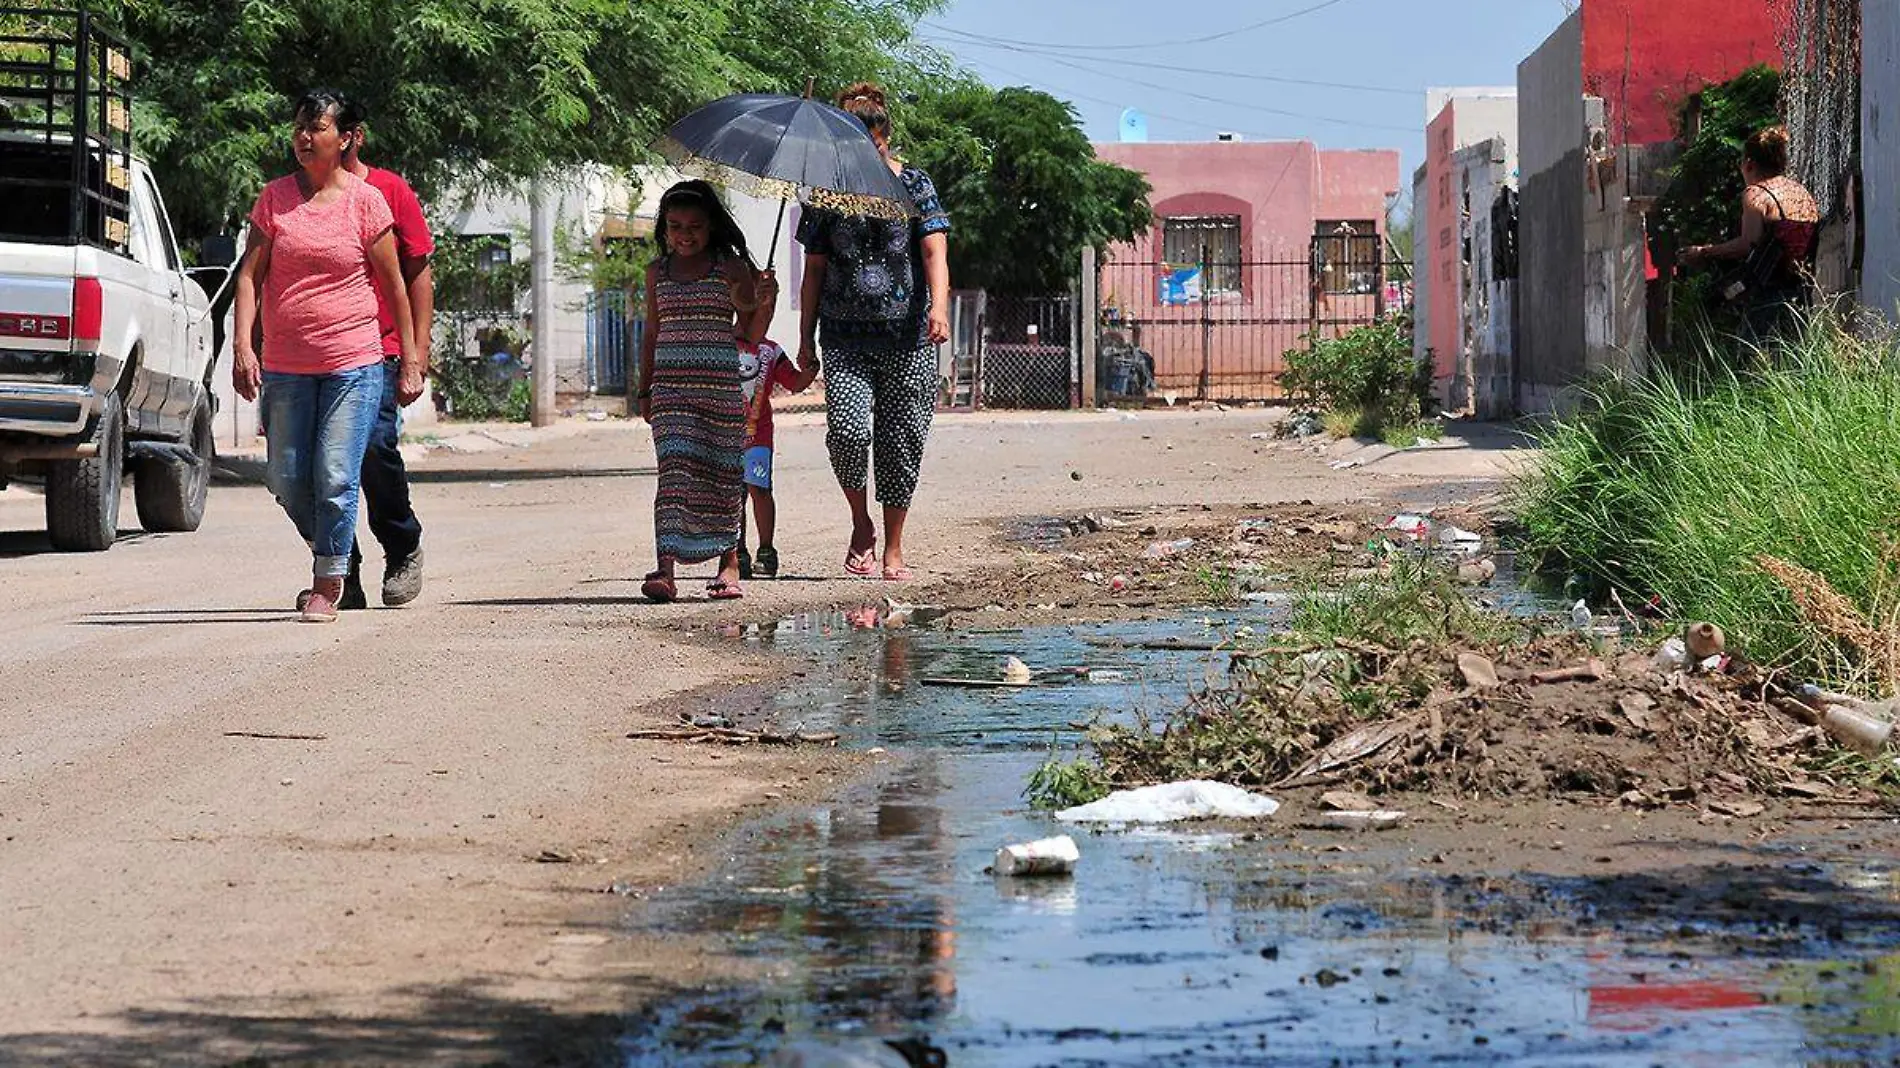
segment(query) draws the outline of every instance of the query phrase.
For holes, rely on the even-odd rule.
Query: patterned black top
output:
[[[820,309],[821,340],[826,346],[855,350],[913,350],[926,346],[931,298],[925,275],[921,244],[925,235],[948,232],[952,225],[929,176],[915,167],[905,166],[899,175],[920,214],[906,222],[842,215],[819,208],[805,211],[795,236],[808,253],[828,256]]]

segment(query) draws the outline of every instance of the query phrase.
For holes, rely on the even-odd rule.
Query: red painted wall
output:
[[[1676,114],[1684,99],[1708,83],[1724,81],[1757,62],[1781,67],[1776,19],[1767,0],[1584,0],[1584,92],[1605,99],[1611,137],[1616,144],[1655,144],[1673,139]]]

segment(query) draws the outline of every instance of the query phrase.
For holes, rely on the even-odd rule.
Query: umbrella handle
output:
[[[780,208],[768,253],[768,260],[765,270],[772,270],[775,262],[777,247],[787,209],[787,203],[781,199]]]

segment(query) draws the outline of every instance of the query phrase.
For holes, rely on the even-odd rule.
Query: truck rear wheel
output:
[[[48,533],[54,549],[64,552],[101,551],[110,548],[116,538],[124,470],[124,416],[122,400],[115,394],[107,394],[100,406],[89,441],[97,447],[95,456],[48,463],[46,478],[46,513]]]
[[[212,416],[209,401],[201,401],[194,411],[188,444],[197,457],[191,464],[167,459],[143,459],[134,469],[135,506],[142,528],[148,532],[189,532],[197,530],[205,512],[214,447]]]

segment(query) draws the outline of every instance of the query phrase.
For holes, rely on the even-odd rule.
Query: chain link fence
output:
[[[952,295],[951,340],[939,356],[942,379],[940,406],[949,410],[994,409],[1067,409],[1080,404],[1081,338],[1076,297],[1024,297],[975,291],[959,291]]]

